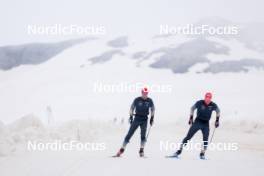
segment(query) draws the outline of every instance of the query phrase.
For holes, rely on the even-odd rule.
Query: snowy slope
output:
[[[23,65],[7,71],[0,71],[0,103],[1,107],[0,128],[0,172],[2,176],[44,175],[61,175],[65,176],[88,175],[157,175],[174,173],[188,175],[229,175],[239,174],[240,176],[252,174],[257,176],[264,174],[262,165],[264,158],[263,123],[260,123],[264,113],[261,112],[263,96],[263,71],[250,68],[250,73],[222,73],[216,74],[206,73],[196,74],[204,65],[200,63],[193,66],[188,73],[176,74],[169,69],[158,69],[149,67],[160,53],[156,53],[147,60],[133,59],[133,55],[141,50],[149,53],[165,46],[177,46],[191,39],[179,38],[179,43],[175,43],[174,39],[142,40],[129,40],[129,46],[118,49],[122,52],[110,52],[117,49],[106,44],[111,39],[107,38],[85,43],[68,49],[44,63],[37,65]],[[190,106],[198,99],[202,98],[205,91],[213,91],[214,99],[219,105],[222,111],[220,128],[215,133],[214,142],[237,142],[240,150],[233,152],[207,151],[208,160],[202,162],[198,158],[199,151],[185,151],[180,160],[165,159],[164,156],[173,153],[176,149],[160,150],[160,141],[180,142],[188,129],[186,121],[188,117]],[[133,99],[138,96],[140,91],[94,92],[94,84],[98,83],[119,85],[124,84],[132,85],[138,83],[156,85],[171,86],[170,92],[151,91],[150,96],[154,99],[157,110],[155,123],[146,146],[146,159],[138,158],[139,138],[139,130],[131,141],[123,158],[115,159],[109,157],[118,151],[129,124],[119,124],[122,118],[126,121],[128,114],[128,109]],[[34,152],[26,150],[27,140],[40,140],[47,142],[55,140],[89,142],[105,142],[106,148],[102,151],[62,151],[58,152],[50,151]],[[241,50],[241,45],[228,44],[231,53],[222,57],[235,58],[244,56],[261,57],[262,55],[250,50]],[[213,61],[221,61],[220,55],[209,54],[208,58]],[[201,134],[197,133],[193,140],[201,141]],[[119,54],[114,54],[113,58],[103,54],[106,52]],[[99,59],[100,62],[91,62],[89,58]],[[112,124],[114,117],[118,120],[116,124]],[[240,167],[246,163],[246,167]],[[47,125],[47,121],[52,123]]]
[[[263,71],[252,71],[248,73],[195,74],[195,70],[185,74],[173,74],[169,69],[155,69],[148,66],[155,57],[154,56],[145,61],[139,61],[135,59],[131,59],[131,55],[142,50],[150,51],[163,46],[166,41],[169,46],[172,39],[167,41],[140,40],[139,45],[131,40],[131,46],[121,49],[125,53],[115,55],[107,62],[91,64],[89,59],[99,55],[104,52],[114,50],[105,44],[111,39],[101,39],[94,41],[85,43],[66,50],[57,56],[42,64],[33,66],[24,65],[8,71],[1,71],[0,74],[0,97],[1,95],[0,103],[1,107],[6,107],[0,109],[0,114],[4,115],[0,120],[9,122],[24,115],[33,113],[39,116],[45,121],[47,120],[47,114],[46,110],[49,105],[56,121],[60,121],[79,118],[84,119],[88,118],[111,119],[115,117],[122,117],[127,118],[128,108],[134,97],[139,95],[139,90],[135,92],[94,92],[94,86],[96,83],[113,84],[117,85],[142,83],[142,85],[152,85],[171,86],[171,92],[152,92],[150,95],[155,101],[157,108],[157,116],[160,121],[173,121],[178,118],[185,118],[189,113],[189,107],[193,104],[195,100],[202,98],[205,91],[212,91],[215,95],[214,99],[222,109],[223,119],[236,119],[243,118],[258,119],[262,117],[263,113],[255,110],[260,109],[264,96],[262,92],[264,85],[259,83],[263,81]],[[230,54],[241,52],[235,46]],[[236,54],[227,56],[229,57],[238,58]],[[249,50],[245,50],[246,57]],[[210,54],[210,58],[215,57]]]

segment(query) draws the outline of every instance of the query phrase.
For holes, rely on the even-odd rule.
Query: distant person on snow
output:
[[[154,118],[155,108],[154,104],[151,98],[147,97],[149,92],[148,88],[143,88],[141,92],[142,96],[135,98],[131,106],[129,114],[130,115],[129,120],[129,121],[131,125],[129,130],[125,138],[122,146],[116,155],[116,157],[120,157],[124,152],[126,147],[137,128],[140,127],[141,131],[141,141],[139,153],[140,157],[144,157],[144,148],[146,141],[146,135],[148,120],[149,111],[151,112],[150,125],[152,126],[154,122]],[[133,118],[134,112],[135,110],[135,116],[133,120]]]
[[[181,144],[180,148],[174,155],[174,157],[178,157],[181,153],[184,145],[188,144],[187,143],[199,129],[202,131],[203,139],[203,149],[201,150],[200,157],[201,159],[205,159],[205,152],[207,148],[208,144],[209,130],[209,122],[213,111],[215,111],[216,113],[215,129],[219,127],[220,110],[217,105],[213,102],[212,101],[212,93],[206,93],[205,96],[204,100],[200,100],[195,103],[191,108],[190,119],[189,117],[189,122],[188,122],[191,126],[186,136],[183,140]],[[193,123],[193,116],[194,112],[197,108],[197,113],[196,118]]]

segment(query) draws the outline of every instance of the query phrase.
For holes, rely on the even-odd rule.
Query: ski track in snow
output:
[[[200,160],[197,155],[184,154],[180,159],[166,159],[162,154],[156,153],[148,153],[148,158],[143,159],[138,157],[136,151],[134,154],[128,153],[124,157],[116,159],[117,158],[109,158],[108,154],[96,157],[83,154],[83,155],[63,153],[63,158],[59,155],[55,154],[50,156],[45,156],[45,152],[38,155],[9,158],[2,163],[0,167],[2,176],[17,175],[21,176],[26,175],[34,175],[75,176],[81,176],[94,174],[99,175],[143,175],[155,175],[170,174],[174,173],[188,175],[212,175],[210,174],[219,175],[238,175],[262,175],[264,171],[262,165],[264,159],[256,161],[244,159],[235,159],[240,155],[246,155],[241,152],[235,156],[216,154],[211,156],[206,160]],[[256,157],[256,154],[250,153],[251,157]]]
[[[128,176],[143,175],[160,175],[164,174],[169,175],[173,174],[196,175],[241,175],[252,175],[257,176],[263,175],[264,170],[262,164],[264,161],[264,149],[263,132],[244,132],[239,128],[228,129],[225,127],[221,127],[215,132],[214,141],[239,142],[239,151],[230,152],[208,151],[206,154],[207,160],[199,160],[199,151],[184,151],[179,159],[169,159],[164,156],[172,154],[175,150],[160,150],[160,141],[167,141],[180,142],[188,130],[188,125],[174,125],[158,124],[152,128],[149,140],[146,146],[145,151],[147,158],[141,158],[138,156],[139,144],[139,129],[134,135],[124,154],[121,158],[115,158],[109,157],[117,152],[127,131],[127,126],[114,125],[110,128],[105,127],[104,131],[97,133],[97,140],[106,142],[106,150],[100,151],[60,151],[56,152],[52,151],[34,152],[19,150],[7,156],[0,157],[0,168],[1,176],[47,176],[64,176],[111,175],[124,175]],[[199,131],[193,139],[195,141],[201,141],[201,135]]]

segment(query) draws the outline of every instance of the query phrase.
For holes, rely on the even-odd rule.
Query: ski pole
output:
[[[212,141],[214,136],[215,130],[217,128],[214,128],[210,141],[211,144]]]
[[[147,140],[151,130],[152,125],[151,127],[150,125],[148,132],[147,133],[146,140]]]

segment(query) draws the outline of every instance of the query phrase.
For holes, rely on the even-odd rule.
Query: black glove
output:
[[[130,116],[129,119],[129,123],[132,124],[133,122],[133,116]]]
[[[152,126],[154,122],[154,116],[151,116],[150,121],[150,125]]]
[[[219,126],[219,117],[217,117],[215,123],[215,128],[218,128]]]
[[[189,121],[188,124],[191,125],[193,124],[193,115],[190,115]]]

